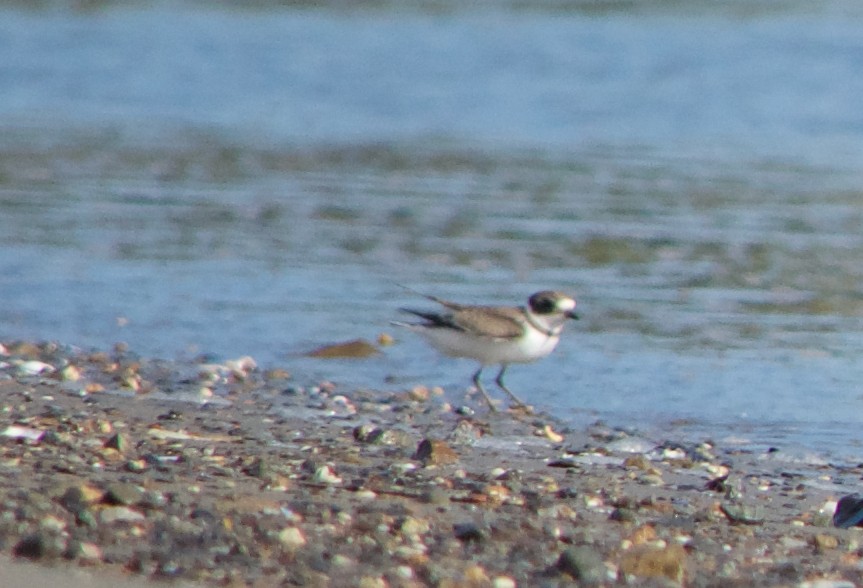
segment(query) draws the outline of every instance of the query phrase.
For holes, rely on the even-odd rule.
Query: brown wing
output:
[[[498,339],[514,339],[522,336],[524,325],[519,309],[503,307],[480,307],[460,306],[454,309],[452,305],[447,305],[448,308],[452,308],[451,321],[457,327],[467,332],[480,336]]]

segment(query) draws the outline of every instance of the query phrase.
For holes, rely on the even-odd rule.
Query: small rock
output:
[[[42,532],[39,532],[23,537],[13,548],[12,554],[17,557],[24,557],[30,559],[42,559],[59,557],[65,550],[65,543],[62,537],[55,534]]]
[[[420,519],[410,516],[403,519],[399,528],[399,529],[404,536],[415,537],[428,532],[430,528],[430,523],[426,520]]]
[[[418,402],[427,402],[430,396],[430,391],[428,387],[421,385],[417,385],[408,392],[408,397],[412,400]]]
[[[456,538],[464,542],[479,542],[485,539],[485,533],[481,530],[479,526],[472,522],[465,523],[458,523],[453,526],[454,533]]]
[[[844,496],[837,502],[835,512],[833,516],[833,525],[839,528],[849,528],[855,526],[863,526],[863,497],[859,494],[856,493]]]
[[[586,585],[600,584],[607,579],[607,570],[600,554],[593,547],[586,546],[571,547],[561,553],[555,565],[560,572],[567,574],[580,583]]]
[[[823,551],[835,549],[838,547],[838,539],[834,536],[826,533],[817,534],[814,538],[814,543],[816,547],[819,551]]]
[[[384,430],[370,424],[363,424],[353,428],[353,436],[355,440],[361,443],[365,443],[372,444],[377,443],[379,439],[383,436]]]
[[[242,472],[252,477],[263,479],[268,478],[271,474],[268,464],[261,458],[257,456],[249,465],[242,468]]]
[[[126,451],[128,447],[128,443],[125,435],[120,433],[116,433],[105,442],[104,447],[107,448],[114,449],[119,452],[122,453]]]
[[[292,551],[298,549],[306,544],[306,539],[301,529],[294,527],[288,527],[279,532],[278,539],[281,545],[287,549]]]
[[[633,523],[637,522],[637,517],[635,511],[629,508],[621,507],[617,507],[609,514],[609,520],[626,523]]]
[[[110,524],[116,522],[137,522],[145,520],[145,516],[138,511],[125,506],[110,506],[102,509],[99,514],[101,522],[105,524]]]
[[[331,485],[336,484],[342,484],[342,478],[338,477],[328,465],[325,465],[318,468],[314,473],[312,479],[314,482]]]
[[[643,455],[632,455],[624,459],[624,467],[629,468],[638,469],[644,471],[648,471],[652,469],[652,465],[649,459]]]
[[[506,576],[498,576],[492,579],[492,588],[517,588],[517,584],[514,578]]]
[[[764,515],[761,509],[757,507],[731,503],[723,503],[719,508],[731,522],[736,523],[750,525],[758,525],[764,523]]]
[[[446,442],[438,440],[423,439],[419,444],[413,459],[423,462],[424,466],[435,465],[444,465],[456,462],[459,458],[458,453],[451,448]]]
[[[169,502],[168,497],[161,491],[153,489],[144,492],[138,504],[142,507],[150,509],[160,509],[166,506]]]
[[[634,530],[627,538],[631,543],[633,545],[643,545],[655,542],[657,539],[657,535],[655,527],[649,523]]]
[[[90,563],[102,561],[103,557],[103,553],[101,549],[97,544],[88,542],[72,541],[64,554],[67,559],[75,559]]]
[[[463,573],[463,584],[466,588],[483,587],[490,585],[490,578],[483,567],[475,564],[467,566]]]
[[[43,530],[54,533],[58,533],[63,532],[66,528],[66,522],[59,518],[53,515],[48,515],[40,521],[40,526]]]
[[[104,493],[99,489],[88,484],[81,484],[81,485],[69,487],[65,492],[60,499],[60,504],[70,512],[76,513],[101,500]]]
[[[6,437],[17,440],[27,441],[35,443],[41,440],[45,433],[45,431],[29,427],[18,425],[9,425],[1,434]]]
[[[409,566],[405,565],[401,565],[396,567],[394,571],[397,577],[403,580],[409,580],[413,579],[415,575],[414,570]]]
[[[42,374],[51,373],[55,371],[55,368],[51,365],[41,361],[35,360],[31,360],[29,361],[25,361],[18,365],[18,373],[24,376],[32,376]]]
[[[620,571],[626,576],[631,576],[657,578],[666,578],[679,584],[683,582],[686,560],[686,551],[682,546],[674,544],[664,548],[644,547],[637,547],[624,553],[619,564]]]
[[[121,483],[113,483],[107,486],[103,500],[105,503],[118,506],[125,506],[137,504],[140,500],[143,494],[143,490],[139,487],[133,484]]]
[[[473,444],[482,437],[483,433],[481,429],[468,419],[461,419],[447,436],[447,441],[453,444],[469,446]]]
[[[551,425],[547,424],[538,432],[538,436],[542,436],[554,443],[561,443],[565,440],[564,436],[554,431]]]
[[[443,489],[439,487],[432,487],[422,494],[421,498],[423,502],[440,506],[449,504],[450,500],[449,494]]]
[[[149,467],[147,460],[143,459],[137,459],[126,462],[125,467],[126,470],[133,473],[141,473],[147,470]]]
[[[81,378],[81,374],[79,369],[71,364],[64,367],[58,374],[61,380],[71,382],[77,381]]]

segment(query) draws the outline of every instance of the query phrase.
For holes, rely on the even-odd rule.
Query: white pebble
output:
[[[331,484],[340,484],[343,480],[336,475],[330,467],[325,465],[317,469],[314,474],[313,479],[316,483]]]
[[[396,567],[395,571],[398,576],[403,579],[408,580],[413,579],[414,575],[413,569],[409,566],[405,565],[400,566]]]
[[[505,576],[499,576],[494,578],[492,582],[492,588],[516,588],[517,585],[515,579]]]
[[[44,436],[45,432],[34,428],[17,425],[9,425],[2,433],[3,436],[15,439],[21,439],[29,441],[39,441]]]
[[[18,367],[18,371],[23,375],[38,375],[44,373],[50,373],[56,370],[49,364],[35,360],[21,362]]]
[[[278,538],[280,543],[287,549],[296,549],[305,545],[306,543],[306,539],[301,529],[294,527],[288,527],[279,532]]]

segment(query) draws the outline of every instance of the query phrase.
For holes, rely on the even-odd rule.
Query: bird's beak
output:
[[[565,317],[575,320],[579,320],[579,315],[574,311],[569,311],[565,313]]]

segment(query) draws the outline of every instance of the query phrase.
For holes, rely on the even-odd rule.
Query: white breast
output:
[[[441,328],[436,329],[424,329],[420,331],[434,347],[448,356],[474,359],[484,364],[523,363],[530,362],[545,356],[552,352],[559,340],[558,336],[548,336],[533,329],[527,329],[525,335],[518,339],[506,341],[482,338],[459,331]]]

